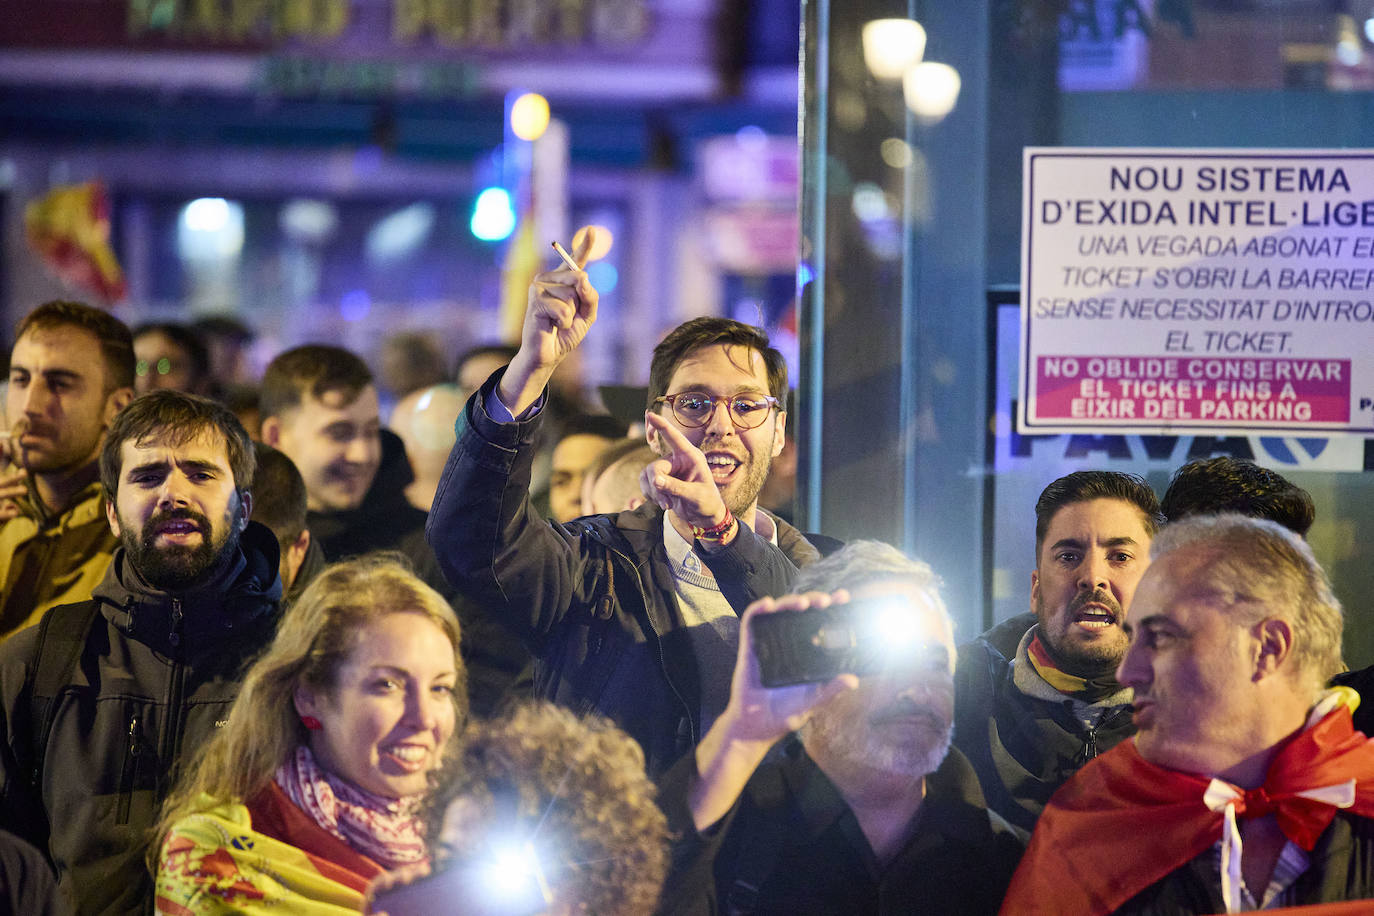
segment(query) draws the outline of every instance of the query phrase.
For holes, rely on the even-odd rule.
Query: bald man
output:
[[[405,491],[407,502],[428,513],[445,463],[455,439],[453,419],[461,410],[466,399],[460,386],[444,383],[413,391],[401,399],[392,411],[389,426],[403,441],[415,478]]]

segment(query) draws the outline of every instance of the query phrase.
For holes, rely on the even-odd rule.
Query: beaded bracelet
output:
[[[716,525],[706,528],[693,526],[693,533],[696,539],[719,542],[723,542],[736,520],[727,506],[725,519]]]

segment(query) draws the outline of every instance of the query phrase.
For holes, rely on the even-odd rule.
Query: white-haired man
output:
[[[1116,675],[1134,691],[1135,736],[1087,765],[1046,806],[1005,903],[1003,913],[1214,913],[1374,897],[1374,745],[1351,725],[1348,690],[1323,688],[1341,665],[1342,611],[1307,543],[1274,522],[1224,515],[1190,518],[1168,525],[1153,542],[1153,562],[1139,583],[1130,614],[1131,642]]]

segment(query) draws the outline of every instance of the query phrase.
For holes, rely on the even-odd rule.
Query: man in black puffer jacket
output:
[[[53,608],[40,623],[0,645],[0,824],[44,849],[55,867],[63,895],[77,914],[151,912],[151,883],[143,860],[161,801],[172,784],[178,764],[224,723],[244,666],[273,637],[281,592],[276,539],[266,527],[250,521],[254,452],[244,428],[229,410],[209,400],[173,391],[157,391],[138,399],[115,418],[99,462],[111,528],[121,540],[106,576],[87,601]]]

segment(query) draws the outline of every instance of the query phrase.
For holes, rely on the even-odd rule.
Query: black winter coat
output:
[[[693,759],[682,760],[662,778],[660,799],[674,836],[673,865],[658,910],[660,916],[697,916],[757,914],[876,916],[927,914],[937,916],[994,916],[1025,848],[1026,835],[986,808],[974,773],[957,749],[949,752],[937,770],[925,778],[925,795],[904,845],[885,863],[878,862],[855,816],[836,787],[806,753],[796,734],[783,739],[759,766],[730,812],[703,834],[696,832],[687,799],[690,782],[696,772]]]
[[[699,678],[694,657],[676,607],[673,579],[663,543],[664,513],[651,503],[631,512],[585,517],[560,526],[537,516],[527,494],[541,417],[501,424],[489,417],[482,405],[501,377],[497,373],[471,398],[458,422],[456,442],[441,479],[427,524],[427,535],[445,575],[462,596],[487,609],[524,642],[534,656],[536,694],[581,712],[595,711],[612,719],[643,746],[651,776],[665,769],[701,738]],[[745,526],[726,548],[703,558],[738,614],[757,597],[787,593],[798,566],[818,558],[817,552],[795,529],[778,522],[780,549]]]
[[[1309,866],[1293,883],[1294,906],[1374,898],[1374,820],[1340,812],[1321,835],[1309,856]],[[1217,864],[1210,850],[1149,887],[1114,912],[1122,916],[1191,916],[1198,913],[1225,913],[1225,903],[1221,895]],[[1374,912],[1374,900],[1370,900],[1369,911]]]
[[[88,602],[51,609],[47,618],[78,620],[66,608],[79,609],[90,624],[66,683],[54,696],[49,736],[36,782],[31,778],[39,753],[34,745],[42,729],[32,698],[35,659],[41,641],[49,658],[59,641],[40,624],[17,634],[0,646],[0,824],[43,849],[56,867],[60,888],[79,914],[151,912],[152,882],[144,863],[150,830],[179,767],[225,722],[246,663],[272,640],[280,597],[277,542],[269,529],[250,521],[237,552],[206,587],[174,596],[151,588],[132,569],[122,548],[115,552],[109,571]]]

